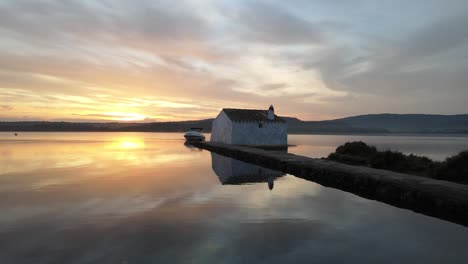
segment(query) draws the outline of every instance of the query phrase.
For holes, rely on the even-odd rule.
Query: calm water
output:
[[[337,190],[323,187],[308,181],[184,146],[181,134],[147,133],[21,133],[17,138],[10,133],[0,133],[0,263],[306,263],[468,263],[468,228],[365,199]],[[468,137],[402,137],[314,136],[292,136],[290,138],[290,143],[299,145],[290,152],[318,157],[327,155],[338,145],[346,141],[360,139],[379,146],[442,159],[468,146]]]

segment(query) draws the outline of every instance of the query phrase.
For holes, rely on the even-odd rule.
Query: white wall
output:
[[[212,123],[212,132],[210,142],[217,142],[229,144],[266,146],[269,145],[287,145],[287,127],[286,123],[272,122],[264,122],[260,128],[258,123],[250,122],[232,122],[222,110]]]
[[[222,110],[215,119],[212,124],[212,132],[210,141],[213,142],[217,142],[229,144],[232,144],[232,123],[231,121],[223,111]]]
[[[235,122],[231,124],[233,129],[232,134],[232,139],[231,144],[250,145],[287,145],[287,127],[286,123],[271,122],[267,122],[263,123],[262,127],[259,127],[258,123],[247,122],[243,122],[239,123]]]

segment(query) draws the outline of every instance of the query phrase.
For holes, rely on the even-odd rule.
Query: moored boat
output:
[[[200,132],[202,129],[203,128],[192,128],[184,134],[185,139],[188,141],[203,141],[205,140],[205,136]]]

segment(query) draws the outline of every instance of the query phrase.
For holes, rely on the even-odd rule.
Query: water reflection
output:
[[[199,148],[192,145],[191,142],[187,141],[185,141],[184,144],[185,147],[191,151],[203,151],[203,150]]]
[[[121,137],[113,140],[113,141],[110,145],[111,148],[132,149],[140,149],[145,147],[145,143],[141,137]]]
[[[412,263],[468,263],[468,228],[393,207],[287,175],[280,177],[270,173],[249,168],[232,161],[217,162],[208,151],[194,151],[183,146],[183,133],[22,133],[16,138],[10,133],[0,134],[0,263],[229,263]],[[268,175],[276,183],[272,192],[266,189]],[[227,175],[218,174],[220,166]],[[250,175],[248,179],[242,176],[245,171]],[[223,168],[223,164],[230,166],[233,170]]]
[[[275,179],[284,176],[285,174],[281,172],[265,168],[227,157],[215,153],[211,153],[212,167],[213,170],[218,177],[220,181],[223,185],[237,185],[246,184],[268,182],[268,187],[271,191],[273,188]]]

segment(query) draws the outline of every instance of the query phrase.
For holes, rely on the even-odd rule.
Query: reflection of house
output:
[[[287,126],[285,120],[275,115],[273,105],[267,110],[235,109],[224,109],[221,111],[213,122],[212,127],[211,141],[221,143],[243,145],[266,146],[287,146]]]
[[[223,185],[236,185],[252,183],[267,182],[270,189],[273,189],[273,182],[275,179],[284,175],[282,172],[272,170],[264,168],[251,164],[213,153],[211,153],[212,161],[212,168],[215,173],[218,177],[220,181]]]

